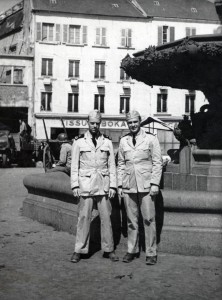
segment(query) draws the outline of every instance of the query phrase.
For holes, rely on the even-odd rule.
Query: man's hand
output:
[[[119,187],[118,190],[118,194],[122,199],[123,196],[122,187]]]
[[[72,189],[73,193],[73,195],[75,198],[79,198],[80,196],[80,190],[77,186],[77,188]]]
[[[155,185],[151,185],[150,194],[150,196],[154,196],[158,195],[159,191],[159,186]]]
[[[109,197],[110,199],[114,198],[115,194],[116,194],[116,190],[112,188],[110,188],[109,191]]]

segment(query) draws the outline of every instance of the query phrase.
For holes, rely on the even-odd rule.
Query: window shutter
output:
[[[79,77],[79,61],[75,61],[75,77]]]
[[[63,42],[66,43],[67,43],[68,37],[68,30],[67,32],[68,28],[68,25],[63,25]]]
[[[95,62],[95,72],[94,76],[95,78],[99,78],[99,63],[97,62]]]
[[[52,76],[53,74],[53,61],[54,60],[50,59],[48,61],[48,76]]]
[[[45,101],[46,93],[43,93],[42,91],[41,96],[41,106],[40,110],[45,110]]]
[[[132,47],[132,29],[128,29],[128,47]]]
[[[175,28],[174,27],[170,27],[170,42],[173,42],[175,39]]]
[[[101,71],[100,78],[103,79],[105,78],[105,63],[101,63]]]
[[[158,94],[157,97],[157,112],[161,112],[161,94]]]
[[[105,47],[106,43],[106,28],[102,28],[102,45],[104,45]]]
[[[40,22],[37,22],[36,33],[36,41],[38,41],[42,39],[41,33],[41,29],[42,25]]]
[[[128,96],[126,99],[126,113],[128,113],[130,109],[130,99]]]
[[[94,109],[98,109],[98,99],[99,95],[95,95],[94,104]]]
[[[192,28],[192,35],[196,35],[196,28]]]
[[[162,94],[162,98],[163,104],[162,102],[163,107],[162,108],[162,112],[167,112],[167,94]]]
[[[100,43],[100,28],[96,28],[96,45],[99,45]]]
[[[163,33],[162,35],[163,31],[162,26],[158,26],[158,45],[161,45],[163,42]]]
[[[58,43],[60,40],[60,35],[61,29],[59,28],[61,28],[60,24],[56,24],[56,38],[55,39]]]
[[[195,95],[191,95],[190,98],[190,113],[194,113],[195,109]]]
[[[41,75],[46,75],[46,59],[42,59],[42,68]]]
[[[185,28],[186,32],[186,36],[190,36],[190,28],[188,27]]]
[[[123,29],[121,31],[121,46],[124,47],[126,46],[126,31],[127,30]]]
[[[104,98],[105,96],[104,95],[100,95],[100,112],[103,113],[104,113]]]
[[[120,80],[124,80],[124,71],[121,67],[120,70]]]
[[[68,94],[68,112],[72,112],[72,94]]]
[[[74,94],[74,112],[78,112],[78,99],[79,95],[78,94]]]
[[[120,97],[120,113],[123,113],[124,107],[124,98],[122,97]]]
[[[82,38],[82,42],[83,44],[87,44],[87,26],[83,26],[82,31],[82,36],[83,34]]]
[[[50,111],[51,111],[51,104],[52,94],[51,93],[47,93],[47,101],[48,99],[47,104],[47,110]]]
[[[189,95],[186,95],[185,98],[185,113],[189,113]]]
[[[74,62],[70,60],[69,63],[69,68],[68,77],[73,77],[73,66]]]

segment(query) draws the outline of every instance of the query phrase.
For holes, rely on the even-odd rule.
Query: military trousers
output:
[[[114,249],[113,235],[110,216],[111,216],[111,211],[112,209],[110,201],[108,198],[108,195],[103,195],[101,196],[81,196],[80,198],[78,210],[79,215],[78,216],[77,230],[76,235],[75,252],[78,253],[87,254],[89,250],[90,229],[90,225],[92,217],[93,204],[96,202],[100,218],[101,224],[101,247],[104,252],[112,252]]]
[[[123,195],[127,216],[128,238],[128,253],[134,254],[139,252],[139,211],[140,209],[143,220],[145,236],[145,248],[146,256],[153,256],[157,255],[156,234],[155,209],[154,198],[148,193],[124,193]]]

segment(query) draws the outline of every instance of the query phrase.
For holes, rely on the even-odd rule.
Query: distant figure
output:
[[[61,144],[59,161],[56,164],[53,168],[48,170],[47,173],[52,172],[63,172],[70,176],[71,162],[71,155],[72,147],[68,140],[68,138],[67,134],[63,133],[60,133],[57,138],[58,142]]]
[[[25,137],[27,133],[27,128],[24,120],[20,119],[19,122],[20,126],[19,133],[20,144],[20,148],[23,148],[23,144],[25,140]]]

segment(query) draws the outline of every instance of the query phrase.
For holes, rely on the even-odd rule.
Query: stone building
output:
[[[23,2],[20,2],[0,15],[0,122],[10,127],[13,132],[19,132],[19,119],[29,120],[32,125],[33,115],[33,103],[34,103],[32,94],[33,92],[33,66],[34,58],[32,54],[32,50],[28,44],[29,33],[27,33],[25,24]]]
[[[130,78],[120,69],[121,60],[128,54],[132,55],[151,45],[155,46],[192,35],[212,34],[216,31],[220,31],[220,22],[213,1],[201,0],[161,0],[157,1],[135,0],[74,0],[24,0],[24,19],[22,33],[25,38],[26,53],[34,55],[33,78],[32,102],[29,107],[33,113],[28,115],[33,118],[33,131],[37,139],[44,139],[45,135],[42,118],[44,117],[49,138],[54,138],[63,130],[61,120],[62,116],[70,138],[85,131],[87,126],[86,119],[89,110],[97,108],[103,113],[102,131],[112,137],[115,147],[117,147],[120,137],[127,128],[124,118],[124,113],[131,109],[138,109],[143,116],[151,115],[170,123],[180,120],[183,114],[188,114],[193,110],[197,111],[207,101],[201,92],[195,91],[180,90],[157,86],[151,87]],[[159,130],[158,135],[164,145],[163,153],[176,142],[171,133]],[[5,40],[0,39],[0,47]],[[28,77],[29,81],[33,77]]]

